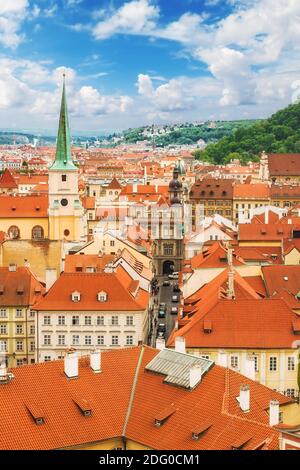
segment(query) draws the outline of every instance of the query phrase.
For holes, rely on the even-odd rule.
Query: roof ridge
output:
[[[125,437],[128,424],[133,404],[136,389],[137,385],[138,377],[143,357],[145,351],[144,346],[142,346],[139,357],[134,377],[131,391],[129,401],[128,407],[126,415],[122,433],[122,436]]]

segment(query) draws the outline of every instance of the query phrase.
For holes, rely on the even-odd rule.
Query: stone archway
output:
[[[165,261],[164,260],[163,267],[163,275],[168,275],[173,273],[174,271],[174,262],[169,260]]]

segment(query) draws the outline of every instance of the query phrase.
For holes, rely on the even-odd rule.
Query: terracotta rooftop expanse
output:
[[[45,289],[27,267],[16,267],[16,271],[10,271],[8,267],[0,267],[0,306],[26,306],[33,305],[41,296],[44,293]]]
[[[7,189],[12,189],[17,188],[17,185],[15,180],[11,173],[8,169],[5,169],[5,170],[1,176],[0,177],[0,188]]]
[[[42,218],[40,217],[48,218],[48,196],[44,195],[34,196],[12,196],[0,195],[0,217],[5,218]]]
[[[280,299],[263,299],[259,300],[253,299],[221,300],[221,299],[199,310],[190,320],[187,324],[178,330],[174,331],[167,344],[172,346],[176,336],[182,336],[185,338],[187,347],[215,347],[240,348],[245,349],[250,348],[276,349],[291,348],[293,343],[299,338],[293,330],[293,323],[298,317],[288,306],[284,300]],[[212,330],[210,334],[205,333],[203,325],[206,320],[210,320],[212,324]]]
[[[78,377],[69,380],[65,375],[63,360],[22,367],[12,370],[14,378],[10,383],[0,386],[0,400],[2,407],[0,426],[0,449],[59,449],[123,436],[153,449],[218,449],[231,450],[238,440],[247,433],[248,439],[240,447],[244,449],[278,449],[279,432],[269,426],[268,408],[271,399],[277,399],[281,405],[291,403],[290,399],[228,369],[213,365],[202,378],[200,383],[192,390],[164,383],[165,375],[144,370],[159,351],[143,347],[101,353],[101,373],[95,374],[89,364],[88,358],[79,359]],[[250,411],[246,414],[240,409],[237,399],[242,383],[250,386]],[[200,429],[198,441],[192,438],[192,433]],[[34,417],[41,417],[43,422],[37,425]],[[85,416],[82,409],[90,409],[89,415]],[[156,419],[161,419],[161,426],[154,425]],[[128,407],[131,395],[132,407]]]
[[[147,307],[149,296],[148,292],[141,289],[131,292],[130,287],[132,283],[132,279],[120,265],[114,273],[62,273],[61,275],[44,297],[35,305],[35,309],[45,311],[55,311],[64,310],[68,311],[77,310],[88,310],[93,311],[102,310],[111,311],[109,310],[122,311],[126,310],[135,311],[139,311],[143,310]],[[97,296],[102,291],[107,294],[107,300],[104,302],[99,302]],[[80,294],[80,300],[75,303],[72,299],[72,293],[76,292]],[[77,257],[80,263],[80,254]]]
[[[293,230],[299,230],[300,226],[292,224],[282,224],[278,223],[268,224],[254,223],[252,224],[239,224],[238,231],[238,239],[241,241],[258,241],[260,242],[281,241],[282,239],[293,238]]]
[[[268,295],[271,296],[285,290],[289,292],[295,296],[300,293],[300,265],[278,265],[276,266],[266,266],[262,267],[262,271]]]
[[[233,186],[233,197],[237,199],[268,199],[270,195],[270,189],[268,185],[266,184],[238,184]]]
[[[195,183],[192,187],[190,193],[190,198],[193,199],[232,199],[233,195],[233,186],[234,180],[228,179],[215,179],[207,178],[202,181],[198,180]]]
[[[227,253],[227,249],[219,242],[215,242],[211,246],[203,248],[203,251],[184,263],[188,266],[189,264],[193,269],[208,268],[217,268],[224,267],[224,268],[228,266]],[[233,253],[233,266],[239,266],[245,264],[242,258],[237,257],[235,253]]]
[[[300,154],[268,154],[268,164],[270,176],[277,176],[281,175],[286,176],[296,176],[300,175]]]

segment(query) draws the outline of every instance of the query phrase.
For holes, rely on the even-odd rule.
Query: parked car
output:
[[[160,323],[159,325],[158,323],[158,331],[160,331],[165,332],[166,330],[166,325],[164,323]]]
[[[165,310],[159,310],[158,314],[158,318],[165,318],[166,317],[166,313]]]
[[[180,288],[178,284],[175,284],[173,287],[173,292],[181,292]]]
[[[157,339],[158,338],[164,339],[165,337],[165,333],[161,331],[158,331],[157,335]]]
[[[162,310],[166,310],[166,303],[162,302],[159,304],[159,309]]]
[[[164,280],[163,282],[163,286],[170,286],[170,281],[168,280]]]
[[[179,298],[178,295],[173,295],[172,298],[172,302],[179,302]]]
[[[171,307],[171,314],[174,315],[176,314],[177,316],[178,312],[178,307],[173,307],[175,306]]]
[[[175,280],[178,279],[179,275],[179,274],[178,272],[174,272],[174,273],[168,275],[168,278],[171,279]]]

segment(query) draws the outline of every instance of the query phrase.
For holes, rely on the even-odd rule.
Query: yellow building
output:
[[[40,284],[28,268],[24,267],[17,267],[13,264],[6,268],[0,268],[0,355],[4,357],[9,367],[14,367],[35,362],[35,319],[34,315],[31,311],[31,307],[44,291],[44,287]]]
[[[36,240],[41,240],[48,237],[48,196],[20,196],[2,195],[0,198],[0,222],[1,230],[5,232],[9,239],[15,240],[19,239]]]
[[[184,342],[187,352],[199,356],[203,356],[225,367],[229,367],[272,389],[279,391],[289,396],[298,396],[299,388],[297,379],[298,371],[298,349],[300,342],[300,320],[297,314],[290,309],[283,299],[258,299],[242,298],[229,300],[204,298],[200,309],[189,313],[189,317],[183,317],[178,329],[173,332],[168,342],[168,346],[176,346],[176,340]]]

